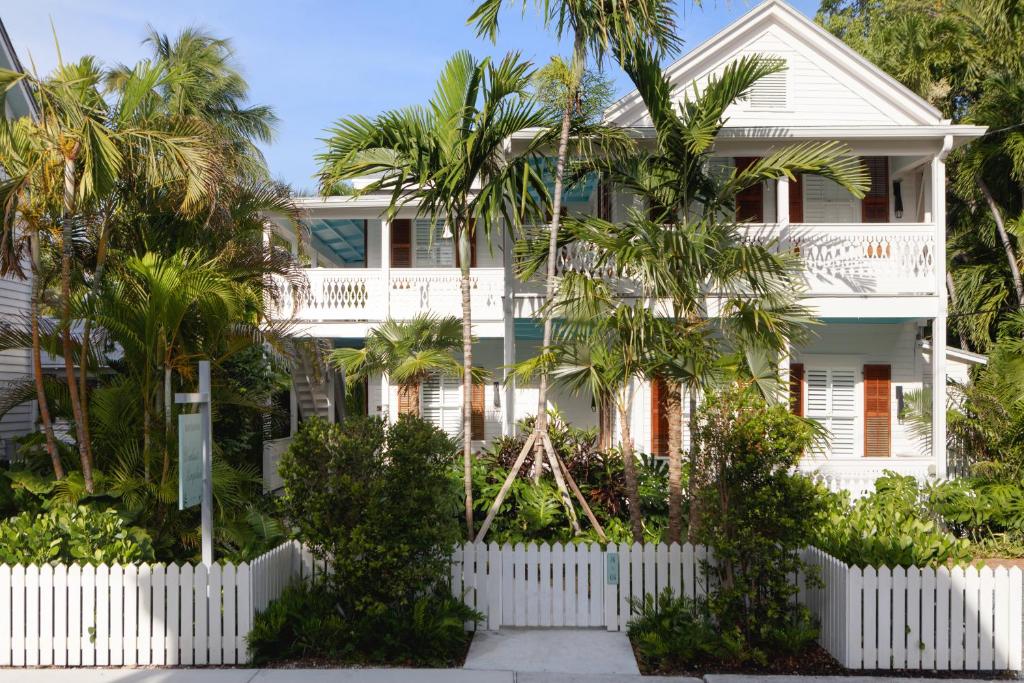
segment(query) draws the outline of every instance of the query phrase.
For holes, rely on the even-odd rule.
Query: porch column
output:
[[[515,362],[516,353],[515,346],[514,274],[512,268],[512,241],[509,231],[503,225],[502,234],[503,287],[503,358],[504,402],[502,416],[502,436],[514,436],[515,424],[515,381],[508,381],[512,373],[511,367]]]
[[[776,184],[776,222],[781,226],[786,226],[790,223],[789,200],[790,183],[787,177],[779,178]]]
[[[946,384],[946,346],[948,305],[945,287],[946,261],[945,235],[946,231],[946,192],[945,158],[952,147],[952,136],[946,136],[943,146],[931,163],[931,191],[932,213],[935,223],[935,246],[934,250],[935,278],[935,295],[938,312],[933,320],[932,333],[932,452],[937,476],[944,477],[947,471]]]
[[[380,235],[381,243],[381,253],[380,251],[381,265],[380,269],[382,281],[383,297],[382,305],[384,313],[383,318],[390,317],[390,294],[391,288],[390,284],[391,228],[391,223],[390,219],[382,218]],[[386,403],[387,399],[385,394],[383,401]]]

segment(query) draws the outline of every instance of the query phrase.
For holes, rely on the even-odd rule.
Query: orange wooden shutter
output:
[[[398,388],[398,412],[400,415],[409,414],[414,414],[413,405],[412,394],[419,391],[419,387],[415,385],[400,385]]]
[[[863,369],[864,373],[864,455],[870,457],[887,457],[891,455],[891,404],[890,399],[891,365],[865,365]]]
[[[861,203],[862,211],[862,223],[884,223],[889,222],[889,174],[887,157],[864,157],[862,161],[868,172],[870,180],[870,186]]]
[[[800,363],[794,363],[790,365],[790,385],[789,389],[790,405],[791,412],[795,415],[803,417],[804,413],[803,407],[804,401],[804,365]]]
[[[651,446],[652,454],[664,457],[668,456],[668,434],[669,430],[667,404],[667,388],[664,380],[658,378],[651,382]]]
[[[738,193],[736,197],[736,221],[747,221],[757,223],[764,223],[763,198],[763,184],[759,183]],[[736,157],[735,162],[737,172],[743,171],[758,160],[758,157]]]
[[[803,223],[804,219],[803,211],[802,178],[802,174],[795,174],[795,180],[790,181],[789,186],[789,211],[790,215],[789,219],[791,223]]]
[[[412,223],[410,219],[394,219],[391,224],[391,267],[402,268],[408,268],[412,266],[411,260],[412,248]]]
[[[472,383],[471,408],[471,439],[476,440],[483,440],[485,436],[484,403],[484,385],[480,383]]]

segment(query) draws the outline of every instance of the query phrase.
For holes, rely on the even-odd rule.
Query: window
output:
[[[864,456],[869,457],[887,457],[891,455],[891,402],[890,397],[891,365],[864,365]]]
[[[852,457],[856,456],[857,438],[856,429],[857,413],[856,388],[857,378],[855,369],[827,368],[805,368],[806,391],[805,415],[819,423],[829,432],[830,455],[836,457]]]
[[[807,175],[802,177],[803,193],[803,218],[805,223],[856,223],[861,221],[861,212],[860,201],[844,188],[831,180],[815,175]]]
[[[650,383],[651,397],[651,451],[653,455],[666,458],[669,454],[669,438],[668,387],[663,379],[658,378]]]
[[[461,379],[435,375],[422,382],[422,400],[421,407],[423,419],[438,427],[453,436],[458,436],[461,432]]]
[[[455,263],[453,238],[443,238],[443,224],[440,222],[432,227],[430,219],[416,219],[415,224],[415,250],[416,266],[428,268],[435,267],[453,267]]]
[[[869,174],[870,186],[862,201],[862,221],[866,223],[882,223],[889,222],[889,178],[888,157],[866,157],[861,160]]]

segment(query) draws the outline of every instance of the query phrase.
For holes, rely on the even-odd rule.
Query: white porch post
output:
[[[781,226],[786,226],[790,223],[789,204],[789,198],[790,184],[788,178],[783,177],[777,181],[776,192],[776,222]]]
[[[390,297],[391,287],[390,276],[391,262],[390,264],[391,223],[390,219],[382,219],[381,223],[380,240],[381,238],[380,266],[384,296],[383,307],[384,305],[384,318],[390,317]],[[386,393],[383,400],[386,405],[387,398]]]
[[[934,258],[936,277],[935,289],[937,311],[932,328],[932,448],[937,477],[945,477],[947,468],[946,445],[947,441],[946,410],[946,345],[948,304],[945,289],[946,255],[945,241],[946,227],[945,182],[945,159],[952,146],[952,136],[946,136],[942,149],[931,163],[931,187],[932,213],[935,223],[935,241]]]
[[[510,436],[514,434],[515,426],[515,381],[509,381],[511,374],[511,367],[515,362],[514,275],[512,268],[512,243],[509,231],[503,227],[502,235],[503,287],[503,357],[504,398],[502,417],[502,436]]]

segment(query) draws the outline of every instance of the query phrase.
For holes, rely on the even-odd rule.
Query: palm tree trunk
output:
[[[169,363],[165,363],[164,370],[163,392],[164,412],[164,432],[163,459],[161,471],[162,483],[166,478],[169,471],[170,457],[170,445],[173,437],[172,424],[173,419],[172,408],[172,370]]]
[[[555,173],[552,203],[552,216],[550,225],[545,290],[545,306],[549,307],[554,298],[557,272],[557,258],[558,240],[562,203],[562,194],[571,123],[572,108],[570,104],[575,99],[579,81],[571,83],[562,117]],[[548,386],[548,374],[546,370],[540,376],[538,396],[538,404],[535,430],[541,434],[546,433],[547,425],[546,407]],[[549,312],[544,317],[542,345],[542,353],[547,353],[551,346],[553,334],[553,319]],[[582,69],[585,45],[577,32],[574,43],[573,70]],[[535,459],[536,476],[539,476],[539,460]]]
[[[1018,306],[1024,306],[1024,285],[1012,242],[1007,232],[1001,211],[984,180],[978,177],[978,185],[987,203],[996,225],[998,235],[1006,255],[1014,285]]]
[[[80,361],[79,392],[82,406],[88,406],[88,365],[87,361],[90,347],[92,327],[92,320],[90,316],[85,317],[79,357]],[[90,293],[90,297],[94,302],[99,293],[102,279],[104,275],[109,237],[109,219],[105,219],[101,228],[97,245],[96,268]],[[89,417],[87,409],[83,414],[83,429],[87,441],[91,444],[91,434]]]
[[[401,407],[404,403],[406,407],[406,411],[399,410],[399,414],[409,414],[417,417],[421,417],[420,399],[420,394],[419,390],[420,384],[419,382],[400,385],[398,389],[399,393],[399,406]]]
[[[624,475],[631,530],[634,542],[642,543],[644,539],[643,534],[643,522],[640,501],[638,481],[630,424],[629,413],[623,401],[618,401],[618,409],[620,422],[621,444],[621,450],[624,467]]]
[[[681,525],[682,503],[681,476],[681,441],[682,431],[681,388],[679,383],[668,379],[665,383],[666,389],[666,409],[668,420],[668,539],[668,543],[681,543]]]
[[[957,298],[954,280],[951,273],[947,268],[946,275],[946,284],[951,305],[954,311],[958,310],[957,307]],[[957,321],[955,325],[962,349],[969,350],[968,342],[959,319],[953,318]]]
[[[702,471],[700,459],[700,450],[699,445],[696,441],[696,398],[694,393],[691,389],[689,399],[691,412],[690,425],[690,469],[688,483],[687,495],[689,502],[689,516],[687,534],[687,540],[691,543],[696,543],[701,514],[700,497]]]
[[[30,320],[32,343],[32,359],[34,380],[36,391],[39,414],[45,436],[47,453],[50,457],[56,479],[64,479],[65,473],[57,447],[43,379],[41,356],[41,344],[39,326],[40,299],[42,291],[39,281],[39,253],[38,238],[35,234],[30,237],[32,257],[32,275],[30,307]]]
[[[472,329],[470,265],[471,266],[470,224],[468,217],[464,217],[459,233],[463,332],[463,399],[462,403],[465,516],[468,540],[472,541],[474,533],[472,475]]]
[[[87,437],[84,430],[83,406],[78,393],[71,336],[71,275],[73,252],[72,216],[75,184],[75,169],[74,162],[77,152],[77,143],[71,154],[66,157],[64,165],[64,212],[62,224],[61,291],[62,304],[61,309],[61,323],[62,349],[69,395],[76,432],[85,488],[90,493],[95,492],[92,471],[92,460]]]

